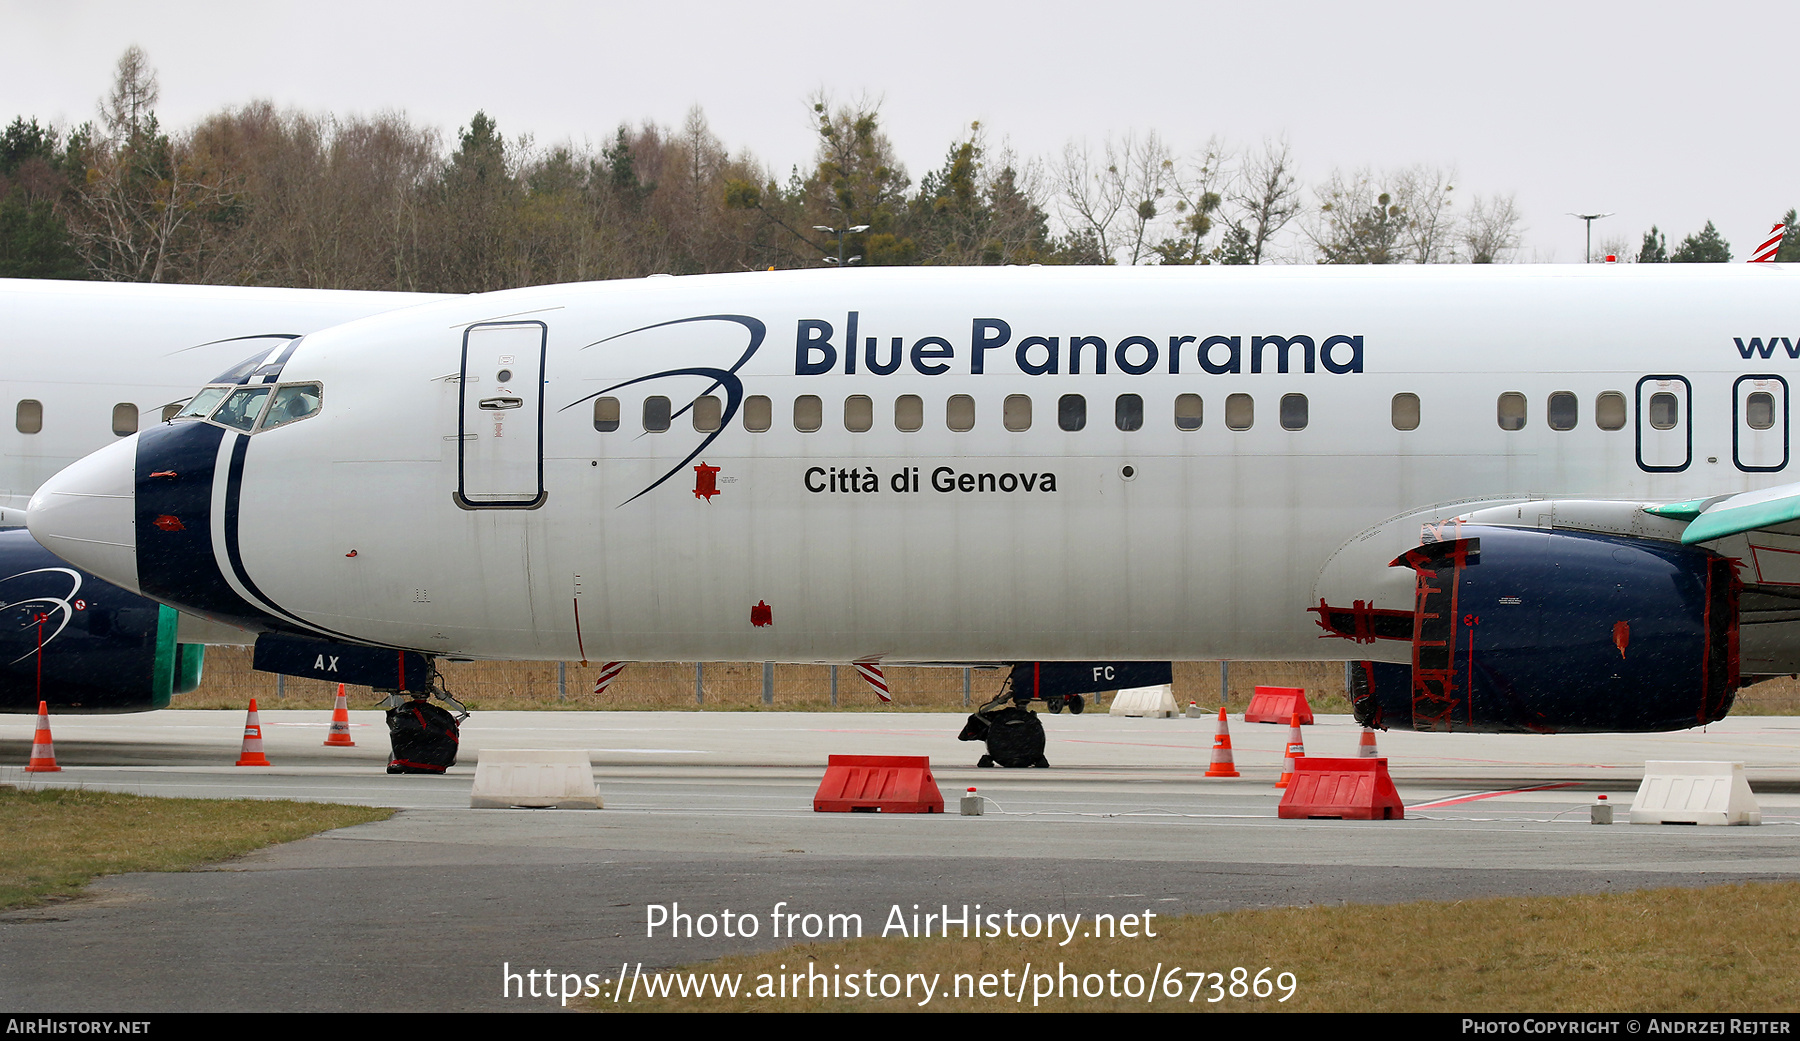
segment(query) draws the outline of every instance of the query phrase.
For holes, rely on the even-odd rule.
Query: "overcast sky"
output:
[[[540,143],[605,141],[621,121],[679,125],[690,106],[701,105],[714,131],[732,150],[748,149],[782,176],[812,155],[809,94],[879,98],[883,119],[915,183],[974,119],[1024,156],[1055,157],[1068,140],[1154,129],[1180,151],[1196,150],[1211,134],[1242,145],[1285,134],[1308,183],[1336,169],[1435,164],[1459,170],[1458,194],[1514,194],[1527,222],[1526,259],[1580,261],[1583,225],[1567,211],[1617,211],[1595,225],[1596,238],[1638,238],[1654,222],[1675,241],[1713,219],[1741,260],[1784,210],[1800,204],[1789,57],[1800,26],[1800,5],[1789,3],[1392,3],[910,2],[614,3],[322,0],[285,4],[0,1],[8,43],[0,72],[0,119],[21,113],[65,125],[92,118],[124,48],[141,45],[159,74],[163,125],[184,128],[206,114],[258,98],[314,112],[345,114],[397,110],[448,135],[484,108],[509,137],[530,131]]]

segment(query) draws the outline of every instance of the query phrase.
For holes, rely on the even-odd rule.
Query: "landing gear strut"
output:
[[[1010,677],[996,697],[978,708],[970,717],[959,736],[959,740],[985,742],[988,751],[977,762],[977,767],[1047,768],[1049,764],[1043,753],[1046,741],[1042,724],[1027,706],[1031,695],[1014,693]],[[1071,698],[1070,711],[1080,712],[1080,698]]]

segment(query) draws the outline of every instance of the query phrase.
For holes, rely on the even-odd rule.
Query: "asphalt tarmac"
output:
[[[0,1008],[23,1011],[554,1010],[558,1000],[505,995],[506,972],[545,971],[615,979],[623,966],[649,969],[793,943],[808,926],[859,916],[865,936],[914,911],[1049,914],[1169,915],[1255,907],[1592,892],[1800,877],[1800,717],[1736,717],[1702,730],[1646,735],[1379,735],[1408,816],[1389,822],[1285,821],[1275,817],[1284,727],[1232,722],[1239,779],[1206,779],[1214,720],[1045,715],[1051,770],[975,769],[980,747],[955,741],[962,714],[482,712],[465,723],[460,764],[443,777],[385,775],[386,736],[378,712],[352,712],[356,749],[323,748],[327,712],[262,712],[269,768],[234,768],[244,719],[234,712],[166,711],[141,715],[53,718],[60,774],[25,774],[34,717],[0,716],[0,784],[87,787],[167,796],[302,799],[398,806],[394,820],[331,832],[192,873],[113,875],[76,901],[0,915]],[[1762,827],[1659,827],[1624,824],[1646,760],[1741,761],[1764,815]],[[482,748],[585,748],[607,808],[595,811],[469,810],[474,764]],[[810,802],[831,753],[927,755],[952,812],[945,815],[815,814]],[[655,914],[721,921],[724,911],[756,921],[754,936],[648,934]],[[1347,717],[1321,717],[1304,735],[1311,756],[1353,756],[1360,731]],[[1619,825],[1593,827],[1587,807],[1603,792],[1617,804]],[[972,785],[988,800],[986,816],[957,816],[957,796]]]

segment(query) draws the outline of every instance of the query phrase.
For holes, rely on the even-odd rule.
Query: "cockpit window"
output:
[[[265,385],[243,388],[233,393],[212,417],[213,421],[238,430],[249,431],[254,425],[262,410],[263,403],[273,389]]]
[[[199,391],[191,400],[174,418],[205,418],[226,394],[229,388],[219,387],[206,387]]]
[[[265,430],[315,415],[320,409],[322,394],[321,385],[316,383],[279,386],[260,428]]]
[[[245,432],[267,430],[316,415],[320,410],[322,399],[322,385],[318,383],[272,385],[263,384],[239,387],[209,386],[201,389],[172,419],[201,419]],[[257,422],[260,415],[263,419],[259,428]]]

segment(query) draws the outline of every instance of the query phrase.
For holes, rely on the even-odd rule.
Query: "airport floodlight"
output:
[[[870,225],[858,225],[840,229],[826,226],[814,226],[814,230],[823,232],[835,236],[837,241],[837,255],[833,257],[829,255],[822,258],[824,263],[845,266],[861,261],[861,255],[845,257],[844,252],[845,236],[869,231]]]
[[[1614,215],[1614,212],[1598,213],[1587,214],[1570,212],[1568,215],[1574,216],[1584,221],[1587,229],[1587,243],[1584,255],[1584,262],[1591,263],[1592,255],[1591,234],[1592,224],[1594,220]]]

